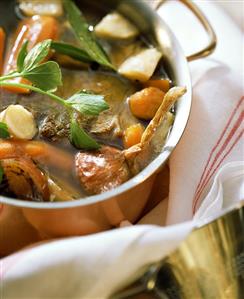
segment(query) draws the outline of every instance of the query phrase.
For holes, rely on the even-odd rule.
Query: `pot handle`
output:
[[[178,0],[193,12],[192,13],[197,17],[197,18],[203,26],[207,34],[209,39],[208,43],[204,48],[197,52],[187,57],[187,61],[191,61],[208,56],[215,50],[217,43],[217,38],[215,32],[213,28],[206,17],[203,13],[192,1],[188,0]],[[154,6],[155,9],[158,10],[166,0],[158,0]]]

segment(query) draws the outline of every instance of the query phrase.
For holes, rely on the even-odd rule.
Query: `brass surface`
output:
[[[113,299],[130,298],[136,299],[141,298],[143,293],[151,296],[151,298],[176,299],[244,299],[244,200],[238,206],[215,220],[205,225],[194,230],[180,246],[163,261],[156,265],[151,266],[145,275],[130,288],[114,296]]]

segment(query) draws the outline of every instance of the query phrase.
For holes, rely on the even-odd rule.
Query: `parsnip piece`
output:
[[[31,112],[30,112],[22,106],[20,105],[10,105],[5,111],[3,122],[7,124],[10,134],[19,139],[25,139],[29,140],[33,138],[37,132],[37,129],[35,121],[33,116]]]
[[[58,17],[63,15],[63,10],[62,1],[60,0],[19,0],[19,7],[23,14],[27,15],[25,16],[42,15],[49,16]]]
[[[119,68],[118,72],[129,79],[136,80],[138,80],[142,82],[146,82],[153,74],[156,68],[158,63],[162,56],[162,53],[155,48],[152,48],[141,51],[138,55],[132,56],[125,60]]]
[[[128,39],[136,37],[139,33],[138,29],[128,20],[121,15],[121,14],[114,12],[113,13],[106,15],[95,27],[95,32],[98,37],[112,39]]]

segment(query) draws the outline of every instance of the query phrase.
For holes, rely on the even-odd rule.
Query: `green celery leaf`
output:
[[[45,91],[54,91],[56,90],[58,86],[62,84],[62,76],[61,71],[58,64],[56,62],[50,61],[45,63],[44,63],[37,66],[33,68],[29,71],[27,72],[23,72],[23,77],[27,79],[32,82],[35,86]]]
[[[18,54],[17,61],[17,70],[20,74],[24,68],[24,61],[26,57],[28,52],[27,53],[28,40],[26,40],[23,44]]]
[[[0,138],[5,139],[10,137],[10,136],[7,125],[5,123],[1,122],[0,123]]]
[[[0,183],[2,183],[4,172],[4,171],[1,165],[0,166]]]
[[[89,63],[93,61],[85,51],[73,45],[62,42],[55,42],[53,41],[51,45],[51,48],[55,50],[57,53],[69,56],[74,59],[79,60],[79,61]]]
[[[97,62],[102,65],[106,66],[115,70],[115,68],[110,62],[105,52],[101,47],[97,41],[93,33],[89,30],[89,26],[86,21],[83,15],[79,9],[72,0],[63,0],[64,7],[67,14],[68,20],[72,27],[79,41],[82,48],[91,58],[93,60]]]
[[[80,93],[75,94],[65,101],[73,108],[83,114],[88,115],[99,115],[99,113],[105,110],[109,109],[109,107],[105,100],[103,95],[97,95],[84,92],[80,92]]]
[[[70,128],[70,140],[71,142],[76,148],[81,149],[92,150],[101,148],[100,147],[100,145],[91,137],[80,127],[76,120],[72,119],[71,121]]]
[[[37,44],[35,47],[31,49],[27,55],[24,60],[24,71],[28,71],[35,67],[45,59],[49,53],[51,45],[51,40],[49,39],[47,40],[45,40]]]

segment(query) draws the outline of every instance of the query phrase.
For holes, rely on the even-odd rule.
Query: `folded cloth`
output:
[[[187,236],[197,223],[202,223],[211,217],[216,216],[223,209],[244,198],[243,189],[243,144],[241,140],[243,132],[243,94],[240,67],[242,57],[241,48],[241,32],[228,17],[210,1],[198,1],[199,4],[212,23],[217,33],[219,45],[216,53],[209,58],[191,63],[191,70],[193,81],[193,103],[190,118],[185,133],[170,160],[170,190],[167,204],[159,204],[160,209],[168,206],[167,219],[168,224],[179,223],[164,227],[148,225],[140,225],[127,227],[89,236],[72,238],[46,243],[27,249],[5,258],[0,261],[1,299],[28,298],[32,299],[51,298],[92,298],[107,298],[117,290],[136,279],[143,273],[148,265],[160,260],[176,248],[181,241]],[[173,15],[162,8],[162,14],[169,23]],[[177,23],[184,28],[184,16],[180,15],[177,19]],[[149,214],[144,218],[144,222],[148,221],[152,222],[153,215]],[[157,207],[151,213],[158,212]]]

